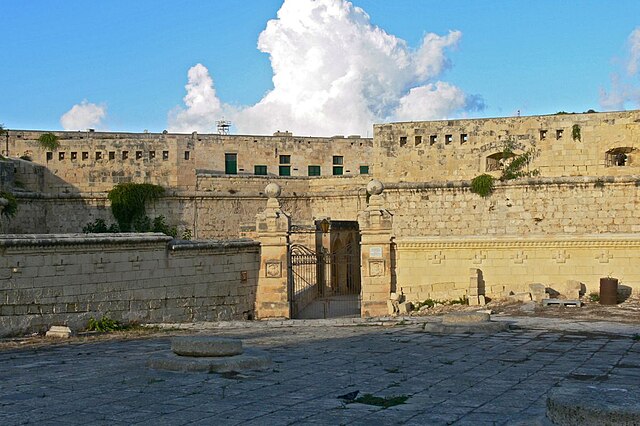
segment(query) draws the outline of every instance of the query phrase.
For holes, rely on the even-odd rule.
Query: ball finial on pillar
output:
[[[276,183],[269,183],[265,188],[265,194],[270,198],[275,198],[279,197],[282,191],[281,186]]]
[[[379,195],[383,192],[384,188],[384,187],[383,183],[378,180],[374,179],[367,184],[367,185],[366,189],[368,194],[371,195]]]

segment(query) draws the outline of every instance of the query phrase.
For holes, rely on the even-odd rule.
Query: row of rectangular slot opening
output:
[[[96,151],[94,154],[94,160],[99,161],[105,159],[104,152],[100,151]],[[112,161],[116,160],[116,151],[108,151],[107,156],[108,160]],[[144,151],[135,151],[135,160],[143,160],[144,155]],[[80,159],[83,161],[89,161],[89,152],[80,152]],[[129,151],[122,151],[119,157],[123,160],[129,160]],[[58,153],[58,161],[64,161],[67,157],[66,152],[62,151]],[[78,152],[72,151],[69,156],[70,160],[74,161],[78,161]],[[169,161],[169,151],[162,151],[162,161]],[[153,161],[156,157],[156,151],[148,151],[148,159]],[[52,152],[46,152],[46,161],[52,161],[54,156]],[[190,160],[190,151],[184,151],[184,160]]]
[[[448,145],[454,142],[454,134],[447,134],[443,136],[445,145]],[[439,140],[437,135],[430,135],[428,141],[430,146],[437,144]],[[415,135],[414,138],[414,145],[417,146],[421,145],[423,142],[423,135]],[[468,134],[464,133],[465,134],[460,134],[458,139],[460,144],[464,144],[468,142]],[[405,136],[400,136],[400,146],[405,146],[409,138]]]
[[[444,144],[449,145],[454,142],[454,134],[444,134]],[[460,145],[467,143],[469,138],[468,134],[464,133],[459,134],[458,140]],[[437,144],[439,140],[437,135],[429,135],[428,141],[430,146]],[[414,135],[414,145],[417,146],[421,145],[423,142],[423,135]],[[548,132],[547,130],[539,130],[539,136],[540,140],[546,140]],[[564,133],[564,129],[557,129],[555,132],[556,139],[562,139]],[[400,136],[400,146],[405,146],[408,142],[408,136]]]

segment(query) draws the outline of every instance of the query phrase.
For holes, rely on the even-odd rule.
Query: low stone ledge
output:
[[[613,385],[589,385],[587,386],[569,386],[552,389],[547,398],[547,417],[553,424],[560,425],[592,426],[613,425],[640,425],[640,388],[617,387]]]
[[[243,350],[242,341],[238,339],[223,338],[208,336],[182,336],[180,337],[174,337],[171,342],[171,348],[174,353],[181,356],[194,357],[225,357],[238,355],[242,354]]]
[[[480,333],[492,333],[509,330],[509,324],[504,322],[494,322],[490,321],[490,314],[483,312],[459,312],[444,315],[438,322],[429,322],[424,324],[423,330],[430,333],[441,334]]]
[[[485,312],[461,312],[459,313],[455,313],[444,315],[442,319],[442,324],[449,324],[449,325],[486,323],[490,321],[490,314]]]
[[[240,372],[252,370],[261,370],[269,368],[272,364],[270,356],[263,351],[255,349],[246,349],[244,353],[239,355],[224,357],[186,357],[168,352],[164,354],[154,356],[147,361],[147,366],[154,369],[188,372],[206,372],[211,373]]]

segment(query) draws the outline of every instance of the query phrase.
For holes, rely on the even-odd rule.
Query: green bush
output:
[[[18,208],[18,204],[16,198],[10,193],[3,190],[0,194],[0,198],[5,198],[8,202],[2,211],[2,215],[7,218],[11,218],[15,216]]]
[[[581,141],[581,129],[579,125],[578,124],[574,124],[572,127],[572,137],[574,141],[576,140]]]
[[[107,226],[104,219],[98,218],[93,223],[89,223],[83,227],[83,232],[88,234],[89,233],[119,233],[118,225],[114,224]]]
[[[152,229],[153,232],[159,232],[176,238],[178,234],[177,226],[170,227],[166,224],[164,215],[160,215],[153,220]]]
[[[119,331],[125,330],[127,327],[114,320],[107,316],[103,316],[101,319],[97,320],[92,317],[90,318],[87,326],[87,330],[90,331],[106,332]]]
[[[147,201],[153,201],[158,199],[164,195],[164,188],[158,185],[149,184],[127,183],[117,184],[109,193],[108,197],[111,202],[111,209],[121,231],[126,232],[130,231],[133,224],[136,231],[141,232],[148,232],[151,228],[151,221],[146,215],[146,210],[145,205]]]
[[[60,146],[59,137],[52,133],[43,133],[38,139],[40,146],[46,150],[53,151],[57,150]]]
[[[490,196],[494,189],[494,177],[488,174],[483,174],[474,178],[471,182],[471,191],[483,197]]]
[[[506,143],[502,155],[502,159],[509,160],[503,167],[500,179],[502,181],[511,180],[523,177],[537,176],[539,173],[538,169],[532,171],[524,170],[529,164],[535,153],[534,149],[531,149],[519,155],[515,155],[512,143]]]

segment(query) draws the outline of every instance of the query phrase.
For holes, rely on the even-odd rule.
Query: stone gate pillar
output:
[[[258,319],[275,318],[290,318],[290,307],[287,294],[288,274],[287,262],[290,227],[290,215],[281,210],[280,204],[277,198],[281,192],[280,186],[274,183],[269,183],[265,189],[265,193],[268,197],[267,206],[265,210],[257,215],[256,224],[257,238],[261,244],[261,254],[260,267],[256,297],[256,315]]]
[[[391,257],[392,215],[383,206],[383,200],[381,196],[384,188],[383,184],[377,180],[371,180],[367,186],[369,197],[368,207],[358,215],[358,221],[361,234],[361,284],[362,292],[361,317],[379,316],[388,314],[387,302],[390,296],[392,283]]]

